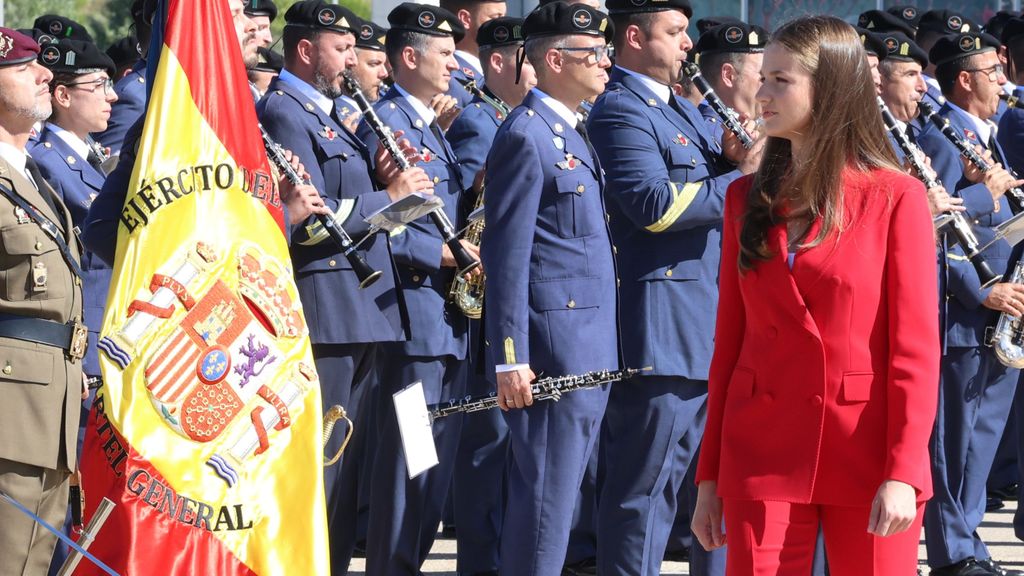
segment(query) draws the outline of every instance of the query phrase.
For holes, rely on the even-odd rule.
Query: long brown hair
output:
[[[788,22],[772,35],[770,43],[784,46],[812,77],[812,108],[807,137],[803,145],[806,157],[800,165],[794,164],[789,140],[771,137],[767,141],[764,157],[753,179],[741,225],[739,265],[741,270],[751,269],[759,262],[775,256],[766,241],[769,228],[789,218],[779,210],[786,205],[808,206],[811,219],[821,218],[822,224],[817,235],[803,246],[818,245],[834,232],[841,232],[843,225],[842,171],[847,167],[863,170],[878,168],[898,169],[898,161],[887,139],[866,54],[855,30],[840,19],[829,16],[807,16]]]

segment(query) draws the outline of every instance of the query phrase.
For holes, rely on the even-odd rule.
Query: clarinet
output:
[[[648,367],[641,369],[627,369],[615,371],[605,370],[588,372],[583,374],[552,377],[536,380],[530,385],[534,401],[550,400],[558,401],[564,393],[597,387],[610,382],[629,379],[643,371],[652,370]],[[468,396],[462,399],[458,399],[427,406],[431,421],[458,413],[471,413],[491,409],[498,406],[497,393],[493,392],[487,395],[475,397]]]
[[[507,117],[511,113],[511,108],[499,98],[490,95],[478,86],[475,80],[464,80],[460,78],[456,78],[463,87],[472,95],[479,98],[499,111],[503,117]]]
[[[982,247],[968,221],[961,212],[949,211],[944,214],[950,217],[949,228],[974,268],[982,286],[986,288],[998,282],[1000,277],[993,272],[982,254]],[[884,123],[919,177],[929,189],[942,186],[923,162],[924,154],[920,148],[910,141],[906,134],[901,128],[883,100],[878,96],[878,102]]]
[[[383,123],[362,92],[358,80],[347,70],[343,75],[343,82],[349,94],[357,104],[363,114],[364,120],[373,131],[384,148],[397,164],[400,170],[405,171],[413,167],[399,147],[390,128]],[[443,241],[449,248],[457,264],[457,275],[461,276],[473,270],[479,266],[480,262],[472,257],[461,243],[454,227],[441,206],[428,214],[441,235]]]
[[[990,170],[993,166],[974,150],[964,137],[957,133],[950,124],[948,120],[938,115],[930,105],[922,101],[918,103],[919,109],[923,117],[934,124],[948,140],[958,149],[959,153],[978,169],[983,172]],[[1019,187],[1015,187],[1008,190],[1005,195],[1014,215],[1024,211],[1024,191]]]
[[[702,75],[698,66],[691,62],[684,62],[683,71],[697,89],[704,97],[708,104],[720,118],[722,122],[740,141],[744,148],[749,150],[754,145],[754,140],[742,125],[735,111],[726,106],[707,81]]]
[[[365,259],[363,255],[356,250],[353,240],[340,224],[329,214],[316,214],[317,218],[343,255],[349,262],[360,282],[359,288],[365,288],[376,282],[382,275],[381,271],[373,269]],[[296,185],[309,184],[308,180],[302,178],[287,160],[283,148],[269,136],[261,123],[259,126],[268,157],[285,176],[291,182]]]

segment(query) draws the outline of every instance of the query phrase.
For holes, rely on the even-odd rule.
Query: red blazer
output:
[[[708,413],[696,481],[717,480],[719,497],[846,505],[869,505],[880,483],[890,478],[914,485],[922,502],[932,494],[928,443],[936,412],[940,361],[935,247],[932,223],[922,183],[908,176],[883,169],[867,173],[847,169],[844,174],[844,203],[848,224],[839,236],[797,253],[792,272],[787,263],[787,234],[785,224],[772,227],[767,237],[775,256],[743,274],[738,271],[738,235],[752,177],[734,181],[726,198],[715,349],[710,371]],[[821,225],[815,222],[808,237],[814,238]]]

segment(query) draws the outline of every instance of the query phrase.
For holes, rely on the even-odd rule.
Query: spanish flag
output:
[[[257,119],[227,1],[164,0],[156,19],[150,58],[151,88],[141,140],[119,228],[114,275],[99,344],[104,383],[90,416],[81,466],[88,521],[103,497],[117,504],[89,550],[122,575],[328,574],[329,570],[322,468],[321,399],[306,325],[294,283],[283,226],[282,206],[257,125]],[[82,561],[75,574],[100,573],[88,561]]]

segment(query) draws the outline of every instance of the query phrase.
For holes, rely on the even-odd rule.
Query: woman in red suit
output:
[[[692,529],[708,550],[728,543],[728,575],[802,575],[810,573],[816,535],[822,527],[832,576],[914,575],[924,502],[931,494],[928,442],[936,410],[939,363],[935,245],[925,188],[900,170],[885,135],[867,59],[854,29],[837,18],[816,15],[783,25],[766,48],[759,97],[769,141],[759,171],[732,184],[726,199],[715,350],[710,373],[708,415],[697,475],[699,494]]]

